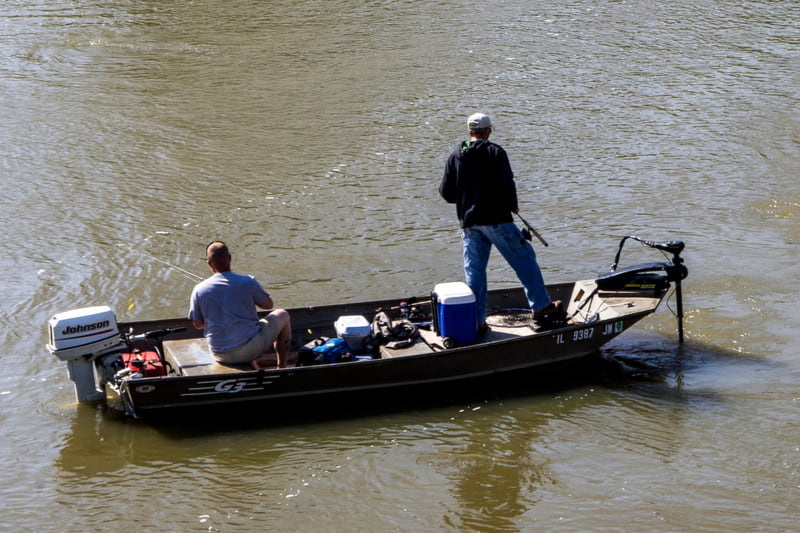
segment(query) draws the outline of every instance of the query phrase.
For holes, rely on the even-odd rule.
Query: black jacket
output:
[[[505,150],[499,145],[486,140],[464,141],[449,157],[439,189],[440,194],[447,202],[456,204],[457,214],[461,227],[465,228],[478,225],[494,225],[513,221],[512,215],[518,208],[516,189],[512,171]]]

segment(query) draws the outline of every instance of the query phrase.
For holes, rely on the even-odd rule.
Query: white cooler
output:
[[[352,354],[359,354],[363,352],[363,342],[371,334],[371,325],[364,316],[358,315],[345,315],[338,318],[335,323],[335,328],[338,336],[346,341]]]

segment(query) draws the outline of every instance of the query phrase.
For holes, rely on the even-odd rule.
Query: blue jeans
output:
[[[486,270],[492,245],[496,246],[498,250],[513,269],[523,286],[527,300],[532,310],[538,311],[546,307],[551,303],[551,299],[545,287],[543,277],[537,262],[534,250],[530,243],[522,237],[521,231],[513,222],[503,224],[469,227],[462,230],[465,277],[467,285],[471,288],[475,296],[478,315],[478,324],[484,324],[486,316],[487,296],[488,287]]]

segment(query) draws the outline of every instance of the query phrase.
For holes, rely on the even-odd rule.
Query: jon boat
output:
[[[493,383],[523,383],[530,376],[566,362],[573,363],[596,354],[601,347],[654,311],[674,286],[677,305],[679,340],[683,341],[681,282],[688,274],[680,255],[685,245],[680,241],[653,242],[631,236],[623,237],[610,271],[597,277],[547,286],[551,297],[564,303],[567,319],[543,329],[532,324],[522,288],[490,290],[488,330],[471,343],[461,345],[448,337],[441,337],[442,327],[435,322],[441,307],[431,293],[414,297],[305,307],[289,309],[293,328],[292,350],[296,352],[317,339],[337,336],[336,321],[342,317],[362,316],[369,321],[381,309],[393,320],[401,320],[410,307],[414,317],[434,316],[433,325],[424,320],[416,323],[418,336],[410,341],[376,346],[373,357],[362,355],[345,362],[258,369],[217,363],[210,354],[201,333],[184,318],[117,323],[112,309],[102,306],[78,309],[55,315],[49,322],[49,351],[67,364],[78,402],[96,403],[110,399],[128,416],[180,420],[185,415],[212,410],[269,418],[273,406],[283,409],[306,401],[321,408],[346,402],[351,405],[372,405],[379,394],[400,398],[441,395],[447,387],[480,388]],[[667,260],[616,268],[626,239],[633,239],[662,252]]]

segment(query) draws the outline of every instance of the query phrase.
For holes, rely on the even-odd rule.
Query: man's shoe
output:
[[[558,319],[563,318],[564,314],[563,305],[560,299],[552,302],[546,307],[540,310],[533,313],[533,319],[537,321],[548,318],[553,318]]]
[[[490,329],[489,325],[484,322],[478,326],[478,336],[481,336],[488,332]]]
[[[530,326],[537,332],[554,329],[561,327],[565,324],[566,316],[561,300],[556,300],[542,310],[533,313],[533,322]]]

